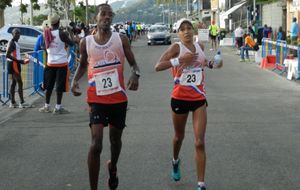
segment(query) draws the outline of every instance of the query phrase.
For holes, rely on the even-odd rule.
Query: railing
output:
[[[263,38],[262,41],[262,58],[264,58],[268,55],[273,55],[274,46],[275,46],[276,64],[274,70],[278,70],[282,71],[281,73],[285,72],[286,71],[286,67],[284,64],[284,60],[287,58],[289,50],[290,51],[297,51],[298,59],[297,57],[298,61],[297,67],[298,75],[299,76],[300,76],[300,45],[298,46],[288,45],[286,41],[280,41],[282,40],[275,41],[271,41],[271,40],[267,38]],[[299,78],[298,76],[297,78],[297,79]]]

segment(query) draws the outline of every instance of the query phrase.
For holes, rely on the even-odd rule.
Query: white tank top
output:
[[[18,42],[15,41],[14,44],[15,42],[15,49],[11,54],[11,56],[15,57],[17,60],[21,60],[20,45],[19,46]],[[8,58],[6,59],[9,61],[14,61]]]
[[[59,30],[53,30],[55,31],[51,31],[52,35],[54,38],[54,39],[50,44],[48,50],[47,48],[48,57],[48,61],[47,65],[50,66],[58,66],[63,65],[61,64],[67,65],[67,52],[65,48],[65,43],[62,41],[61,40],[59,36]]]

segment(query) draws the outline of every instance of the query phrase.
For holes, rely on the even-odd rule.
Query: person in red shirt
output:
[[[206,161],[205,144],[205,135],[207,119],[207,113],[206,109],[207,105],[204,75],[204,71],[206,67],[213,68],[220,68],[222,65],[222,61],[218,63],[214,62],[208,62],[204,53],[204,45],[193,41],[193,26],[191,21],[183,18],[178,21],[176,26],[180,42],[173,43],[162,55],[155,67],[155,71],[162,71],[171,68],[175,84],[171,96],[171,102],[172,116],[175,133],[173,141],[172,177],[176,182],[181,179],[179,154],[185,134],[185,130],[188,116],[190,111],[192,112],[196,155],[195,154],[197,176],[198,182],[196,190],[205,190],[205,185],[204,181]]]
[[[94,35],[90,35],[82,39],[80,43],[80,62],[72,82],[71,92],[76,96],[82,95],[79,91],[79,85],[78,80],[88,71],[87,103],[89,104],[90,114],[90,125],[92,142],[90,146],[88,157],[88,162],[90,185],[90,190],[97,190],[98,182],[100,160],[100,156],[102,149],[103,134],[104,127],[109,126],[110,147],[111,153],[111,159],[107,162],[107,166],[109,173],[108,183],[109,189],[114,190],[118,187],[117,162],[121,151],[122,145],[121,137],[125,126],[127,106],[127,100],[126,89],[133,90],[138,90],[139,68],[136,63],[129,41],[126,35],[112,32],[110,28],[114,14],[110,5],[105,3],[98,5],[97,10],[98,12],[96,17],[97,21],[97,31]],[[124,82],[124,71],[125,57],[132,69],[132,72],[126,88]]]
[[[246,60],[249,61],[249,50],[255,50],[253,49],[256,44],[254,40],[251,37],[249,33],[248,33],[244,35],[245,41],[245,45],[241,47],[241,51],[240,56],[241,56],[240,61],[243,62],[245,61],[245,53],[246,55]]]

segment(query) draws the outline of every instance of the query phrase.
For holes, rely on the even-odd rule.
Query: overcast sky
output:
[[[103,3],[106,1],[104,0],[88,0],[89,4],[94,5],[95,2],[96,6],[98,4]],[[20,5],[21,0],[13,0],[12,4],[13,6],[17,6]],[[29,4],[30,0],[22,0],[23,4]],[[45,0],[39,0],[39,3],[44,3],[47,1]],[[78,0],[75,2],[79,2],[81,1],[85,2],[85,0]],[[117,0],[109,0],[109,3],[115,1]]]

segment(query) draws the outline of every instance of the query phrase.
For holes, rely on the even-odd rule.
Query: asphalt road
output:
[[[206,87],[208,95],[208,122],[206,138],[207,159],[206,180],[208,190],[272,190],[277,189],[300,190],[300,137],[299,106],[300,92],[299,84],[287,80],[273,72],[261,70],[257,65],[248,63],[238,63],[239,58],[231,48],[223,48],[223,57],[225,64],[221,70],[206,70]],[[36,109],[27,109],[17,113],[0,125],[0,190],[87,190],[89,186],[86,160],[90,141],[90,132],[88,126],[88,114],[86,109],[85,96],[77,97],[67,94],[63,101],[65,105],[72,113],[64,115],[41,114]],[[172,152],[171,143],[173,132],[170,114],[170,94],[172,87],[172,78],[169,71],[155,73],[154,66],[161,54],[168,46],[148,46],[143,38],[133,44],[133,50],[142,72],[140,83],[140,88],[138,92],[128,92],[129,100],[129,108],[126,128],[123,137],[123,147],[118,167],[120,182],[118,190],[188,190],[195,189],[196,177],[194,158],[193,132],[190,119],[187,127],[185,139],[180,156],[182,160],[182,181],[175,183],[170,177]],[[99,189],[108,190],[106,183],[108,174],[106,168],[106,162],[109,158],[108,130],[106,128],[101,164],[101,169],[99,179]],[[38,99],[35,104],[37,108],[43,105],[43,99]],[[85,89],[86,80],[82,80],[80,88]],[[206,47],[208,58],[213,55]],[[129,73],[128,66],[124,72]]]

